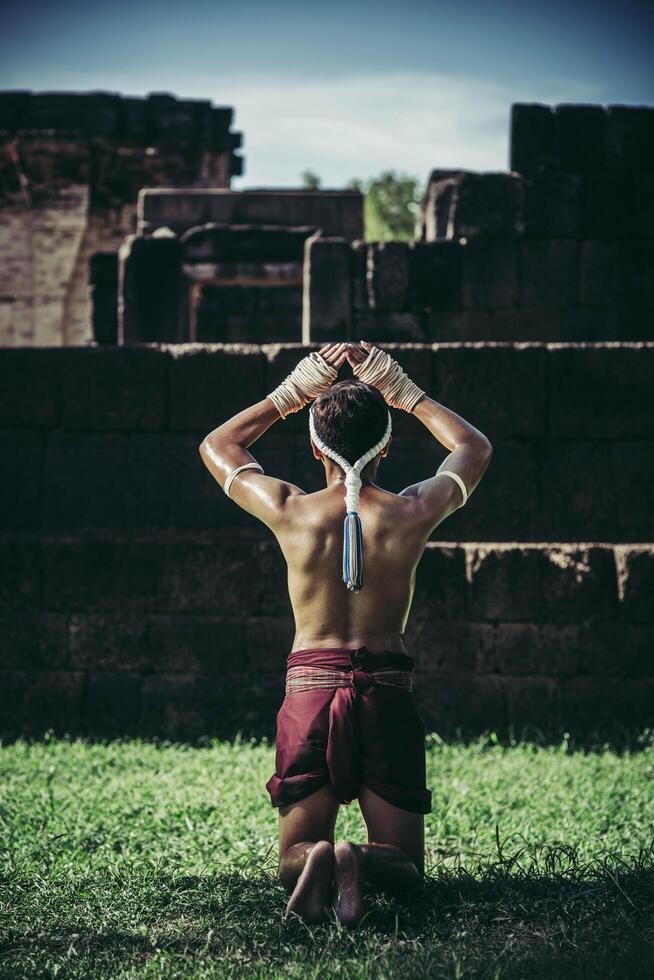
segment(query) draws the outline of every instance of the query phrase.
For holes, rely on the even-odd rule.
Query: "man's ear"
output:
[[[321,452],[317,448],[310,438],[310,443],[312,451],[314,458],[321,461],[323,457]]]

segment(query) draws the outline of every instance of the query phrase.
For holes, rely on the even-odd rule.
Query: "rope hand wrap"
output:
[[[416,405],[426,393],[410,379],[400,365],[386,352],[376,347],[372,346],[365,361],[354,365],[352,369],[354,374],[362,381],[378,389],[391,407],[408,412],[412,412]]]
[[[317,448],[341,467],[345,473],[345,488],[346,515],[344,529],[343,566],[343,580],[349,590],[359,592],[363,586],[363,561],[362,530],[359,512],[360,493],[362,482],[360,475],[364,468],[386,445],[391,435],[392,426],[390,411],[385,432],[380,440],[352,465],[341,455],[326,444],[317,433],[312,405],[309,411],[309,422],[311,438]]]
[[[316,351],[312,351],[309,355],[305,356],[287,376],[267,397],[273,401],[283,420],[289,414],[297,412],[320,395],[337,377],[338,371],[331,365]]]

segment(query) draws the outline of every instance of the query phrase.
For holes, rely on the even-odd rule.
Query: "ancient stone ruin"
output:
[[[429,731],[586,732],[654,724],[654,549],[650,499],[654,482],[653,191],[654,108],[514,105],[511,120],[511,171],[501,174],[435,170],[427,182],[415,242],[364,242],[360,194],[338,191],[231,191],[226,173],[238,166],[231,147],[204,151],[188,162],[195,175],[224,157],[225,186],[171,186],[171,174],[130,185],[130,205],[91,169],[87,187],[134,215],[100,241],[105,212],[90,205],[78,229],[53,223],[44,239],[35,239],[39,204],[14,185],[2,211],[17,237],[5,252],[0,312],[19,325],[30,296],[43,325],[47,303],[75,306],[90,270],[92,334],[12,333],[0,355],[0,619],[0,729],[8,735],[55,731],[104,735],[143,734],[192,739],[201,735],[273,734],[293,628],[282,555],[267,529],[226,498],[199,461],[198,443],[213,427],[270,392],[307,350],[328,338],[362,337],[384,343],[421,387],[485,432],[495,447],[489,470],[468,504],[438,527],[417,570],[415,599],[405,638],[420,668],[416,694]],[[266,471],[312,491],[321,487],[321,469],[310,453],[306,412],[272,426],[251,449]],[[394,446],[380,469],[381,484],[394,492],[433,473],[447,454],[413,417],[394,412]],[[74,207],[56,210],[73,226]],[[175,156],[181,175],[187,156]]]

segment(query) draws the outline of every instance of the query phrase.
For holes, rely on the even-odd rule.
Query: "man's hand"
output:
[[[322,357],[332,366],[338,370],[344,362],[348,354],[348,349],[353,345],[343,342],[341,343],[327,344],[322,347],[319,352]]]
[[[346,354],[348,362],[352,368],[356,364],[363,363],[366,359],[372,346],[363,340],[359,343],[349,343],[346,345],[347,349]]]

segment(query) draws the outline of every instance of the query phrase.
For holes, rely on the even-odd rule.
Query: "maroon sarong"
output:
[[[266,784],[274,808],[299,801],[330,782],[340,803],[347,804],[357,797],[361,786],[366,785],[385,800],[402,809],[422,814],[431,812],[431,792],[426,787],[424,725],[415,707],[412,693],[409,689],[375,682],[369,673],[382,669],[414,672],[414,658],[398,652],[370,653],[365,646],[354,650],[343,648],[309,649],[292,652],[287,659],[287,668],[299,666],[339,669],[350,673],[352,686],[306,690],[287,693],[277,715],[275,772]]]

